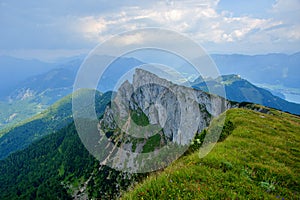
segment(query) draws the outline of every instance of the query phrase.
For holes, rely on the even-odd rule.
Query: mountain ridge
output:
[[[269,107],[299,115],[300,115],[300,104],[289,102],[281,98],[274,95],[269,91],[258,87],[254,85],[248,81],[244,79],[239,75],[224,75],[214,79],[207,79],[199,78],[194,81],[189,83],[193,88],[220,95],[224,97],[224,93],[218,90],[220,87],[224,87],[225,89],[226,98],[232,101],[240,102],[250,102],[263,105]]]
[[[0,129],[5,128],[41,112],[58,100],[72,93],[74,82],[79,68],[82,63],[82,57],[68,60],[52,69],[42,74],[33,76],[26,79],[17,84],[5,93],[0,93]],[[132,58],[119,58],[112,63],[109,69],[105,71],[101,80],[100,80],[98,89],[102,92],[105,92],[113,90],[114,86],[119,78],[130,69],[141,64],[141,62]],[[100,60],[107,57],[112,58],[109,56],[100,56]]]
[[[211,54],[212,59],[213,59],[221,73],[222,74],[238,74],[245,78],[251,82],[260,84],[265,83],[274,85],[279,83],[292,88],[298,88],[299,79],[298,78],[299,74],[298,70],[300,61],[300,52],[295,52],[297,53],[289,54],[278,53],[259,55],[230,54]]]

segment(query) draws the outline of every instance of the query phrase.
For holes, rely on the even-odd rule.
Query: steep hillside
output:
[[[76,75],[76,71],[66,68],[59,68],[50,70],[46,73],[40,75],[34,76],[25,80],[18,84],[9,92],[3,96],[0,102],[0,130],[8,127],[22,121],[35,115],[45,110],[51,105],[60,99],[64,97],[72,92],[72,86]]]
[[[120,191],[126,189],[130,184],[139,175],[132,175],[116,171],[101,165],[85,148],[78,136],[73,123],[58,131],[45,137],[29,146],[27,149],[14,153],[4,160],[0,160],[0,199],[4,200],[17,199],[71,199],[76,197],[85,199],[87,196],[96,198],[107,199],[111,199],[117,196]]]
[[[86,149],[78,136],[74,123],[73,122],[56,131],[53,128],[49,130],[45,130],[46,135],[41,139],[34,142],[25,149],[14,153],[10,155],[5,159],[0,161],[0,199],[60,199],[87,198],[87,194],[91,198],[111,199],[116,197],[120,192],[128,187],[133,181],[138,179],[139,175],[119,172],[108,167],[100,165],[100,162],[93,157]],[[102,115],[110,99],[111,93],[107,93],[96,97],[96,112],[99,116]],[[33,127],[34,130],[39,127]],[[66,98],[67,101],[71,98]]]
[[[8,101],[20,100],[32,97],[38,103],[49,105],[53,104],[54,102],[72,92],[72,86],[76,75],[76,71],[71,69],[65,68],[58,68],[49,71],[46,73],[32,77],[18,84],[14,90],[10,93],[8,97]]]
[[[295,114],[300,115],[300,104],[292,103],[282,99],[279,97],[275,96],[270,92],[264,89],[258,87],[252,84],[248,81],[244,79],[237,75],[225,75],[213,80],[205,80],[201,78],[196,79],[195,81],[191,83],[192,87],[198,89],[222,96],[222,91],[220,91],[220,88],[224,87],[226,92],[226,98],[232,101],[241,102],[249,102],[259,104]],[[207,89],[210,88],[210,91]]]
[[[154,173],[142,182],[123,195],[122,199],[300,199],[300,133],[300,118],[288,114],[272,110],[269,115],[243,109],[233,109],[226,112],[226,121],[233,123],[233,128],[229,131],[223,131],[223,134],[230,135],[223,141],[218,143],[212,151],[204,158],[199,158],[199,150],[181,158],[161,172]]]
[[[40,114],[34,117],[20,123],[10,128],[2,130],[0,133],[0,159],[6,158],[9,154],[18,150],[26,148],[28,145],[37,140],[64,127],[70,123],[71,123],[73,119],[72,114],[72,95],[69,95],[51,106],[46,110]],[[107,93],[103,95],[97,92],[97,101],[105,106],[110,100],[111,93]]]
[[[61,68],[57,69],[54,69],[44,74],[33,77],[24,81],[15,87],[15,89],[7,96],[5,101],[0,101],[0,130],[22,121],[35,115],[45,110],[51,105],[60,99],[66,96],[72,92],[72,85],[75,78],[76,72],[68,69]]]

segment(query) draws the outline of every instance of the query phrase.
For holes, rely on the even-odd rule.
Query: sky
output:
[[[199,43],[209,53],[222,53],[263,54],[276,52],[290,54],[300,51],[300,0],[175,0],[159,0],[155,1],[149,0],[124,0],[120,1],[92,0],[81,1],[77,0],[45,0],[41,1],[31,0],[22,1],[16,0],[0,0],[0,55],[11,55],[19,57],[28,57],[47,60],[87,53],[98,44],[105,41],[116,34],[141,28],[154,27],[165,28],[179,32]]]

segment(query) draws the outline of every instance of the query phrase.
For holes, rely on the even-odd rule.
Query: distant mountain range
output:
[[[292,103],[272,94],[272,93],[267,90],[258,87],[252,84],[248,81],[242,78],[238,75],[226,75],[213,79],[208,79],[206,80],[201,77],[198,78],[194,81],[189,83],[193,88],[201,90],[222,96],[232,101],[241,102],[249,102],[258,104],[295,114],[300,115],[300,104]],[[219,88],[225,88],[226,96],[224,94]]]
[[[51,130],[56,130],[63,125],[70,122],[71,114],[71,101],[70,96],[64,97],[72,92],[72,87],[76,74],[74,68],[61,68],[59,69],[54,69],[49,72],[39,76],[35,76],[25,81],[9,96],[10,102],[6,104],[8,107],[2,104],[2,109],[0,114],[2,126],[2,131],[0,131],[0,135],[4,135],[0,140],[1,151],[0,158],[2,158],[14,151],[24,147],[36,139],[44,136],[44,132],[50,130],[46,124],[52,120]],[[224,87],[226,92],[226,98],[232,101],[239,102],[249,102],[263,105],[295,114],[300,114],[300,105],[288,102],[276,96],[264,89],[257,87],[246,80],[237,75],[226,75],[215,79],[210,79],[206,80],[200,77],[194,81],[189,83],[193,88],[215,94],[223,96],[219,89],[220,87]],[[121,62],[126,61],[129,67],[140,63],[133,59],[124,59],[118,61],[106,74],[103,81],[109,83],[106,87],[112,89],[116,80],[122,75],[123,71],[116,72]],[[7,129],[5,125],[12,125],[36,114],[42,112],[34,118],[26,120],[26,124],[22,123]],[[31,126],[37,126],[42,127],[40,133],[35,132],[31,133]],[[22,137],[13,136],[18,133],[23,129],[28,131],[22,134]],[[61,100],[55,104],[47,109],[51,105],[57,100]],[[52,116],[53,110],[59,112]],[[20,145],[21,140],[25,145]],[[6,111],[9,115],[4,115]],[[52,119],[60,119],[57,121]],[[124,71],[129,69],[127,67]],[[209,86],[209,92],[207,86]]]
[[[64,97],[72,92],[77,72],[82,62],[82,58],[77,58],[73,60],[70,59],[65,63],[58,65],[58,67],[38,75],[32,76],[10,88],[10,90],[2,93],[0,91],[0,130],[11,125],[30,117],[44,110],[55,102]],[[104,73],[102,78],[99,82],[98,90],[105,92],[113,90],[115,85],[120,77],[125,73],[131,69],[144,63],[132,58],[119,58],[114,61]],[[99,60],[108,58],[108,56],[102,56]]]
[[[65,59],[55,63],[48,63],[35,60],[27,60],[3,56],[0,59],[0,130],[34,115],[44,110],[58,100],[71,93],[76,74],[83,60],[83,56]],[[214,54],[212,56],[222,74],[238,74],[251,82],[274,85],[275,84],[281,84],[290,87],[299,88],[299,74],[300,52],[292,55],[280,54],[257,55],[253,56],[234,54],[230,55]],[[245,90],[247,87],[241,83],[236,83],[232,85],[226,85],[227,97],[232,100],[239,101],[248,101],[257,103],[298,114],[298,109],[294,109],[298,105],[283,101],[284,95],[277,91],[272,91],[273,96],[268,92],[252,85]],[[143,64],[143,62],[133,58],[118,58],[105,72],[102,78],[99,82],[98,89],[103,92],[112,90],[119,79],[123,74],[132,69]],[[235,93],[236,87],[244,87],[243,92],[244,98],[238,98]],[[263,95],[262,99],[252,96],[250,99],[250,93],[253,93],[254,89]],[[102,56],[99,60],[108,58],[108,56]],[[212,82],[209,84],[216,84],[216,82]],[[236,91],[241,93],[241,89]],[[293,95],[297,95],[294,91]]]
[[[291,55],[276,53],[278,54],[254,55],[252,56],[248,55],[234,54],[230,55],[218,54],[212,54],[211,56],[214,61],[218,67],[222,75],[229,74],[238,74],[253,83],[262,83],[274,85],[279,84],[292,88],[299,88],[300,66],[300,52]]]
[[[299,88],[299,79],[300,51],[291,55],[279,53],[260,55],[225,54],[211,54],[212,58],[221,72],[221,75],[230,74],[238,74],[251,82],[256,83],[281,84],[290,87]],[[0,56],[0,97],[3,97],[3,93],[13,89],[11,88],[22,81],[24,81],[30,77],[48,72],[52,69],[65,67],[69,68],[78,69],[78,68],[84,59],[84,55],[80,56],[63,59],[52,63],[36,60],[29,60],[11,57],[9,56]],[[123,65],[126,69],[126,64],[129,60],[125,62],[122,59]],[[148,61],[139,61],[135,59],[135,62],[143,63]],[[167,63],[173,63],[173,61],[164,61]],[[155,54],[152,56],[160,56]],[[268,76],[264,75],[268,74]]]
[[[50,70],[58,67],[60,65],[57,63],[50,63],[37,60],[31,60],[23,59],[7,56],[0,56],[0,99],[5,94],[9,93],[16,84],[20,83],[20,82],[25,80],[30,77],[33,76],[48,72]]]
[[[51,69],[50,71],[43,74],[34,76],[23,81],[12,88],[10,92],[3,96],[0,102],[0,130],[28,118],[33,116],[41,112],[54,103],[72,92],[72,86],[75,78],[76,72],[73,70],[66,68],[59,68],[57,69]]]

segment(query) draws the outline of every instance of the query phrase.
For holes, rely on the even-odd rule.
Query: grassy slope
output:
[[[0,130],[0,159],[4,159],[10,154],[16,151],[24,149],[33,142],[38,140],[42,138],[47,135],[59,130],[69,124],[73,121],[72,110],[72,95],[68,95],[55,103],[47,109],[41,113],[3,130]],[[98,91],[96,94],[99,101],[95,103],[101,107],[101,103],[105,102],[104,103],[104,107],[110,99],[111,94],[109,91],[102,96]],[[87,90],[81,90],[77,98],[84,97],[85,92],[94,92]]]
[[[291,199],[300,199],[300,118],[277,111],[272,111],[272,115],[264,114],[244,109],[232,109],[227,112],[227,119],[233,122],[235,128],[230,136],[222,142],[219,142],[211,152],[205,158],[201,159],[198,157],[199,152],[195,152],[178,160],[161,172],[154,173],[142,182],[123,195],[123,199],[231,199],[235,198],[244,199],[274,199],[278,198]]]

